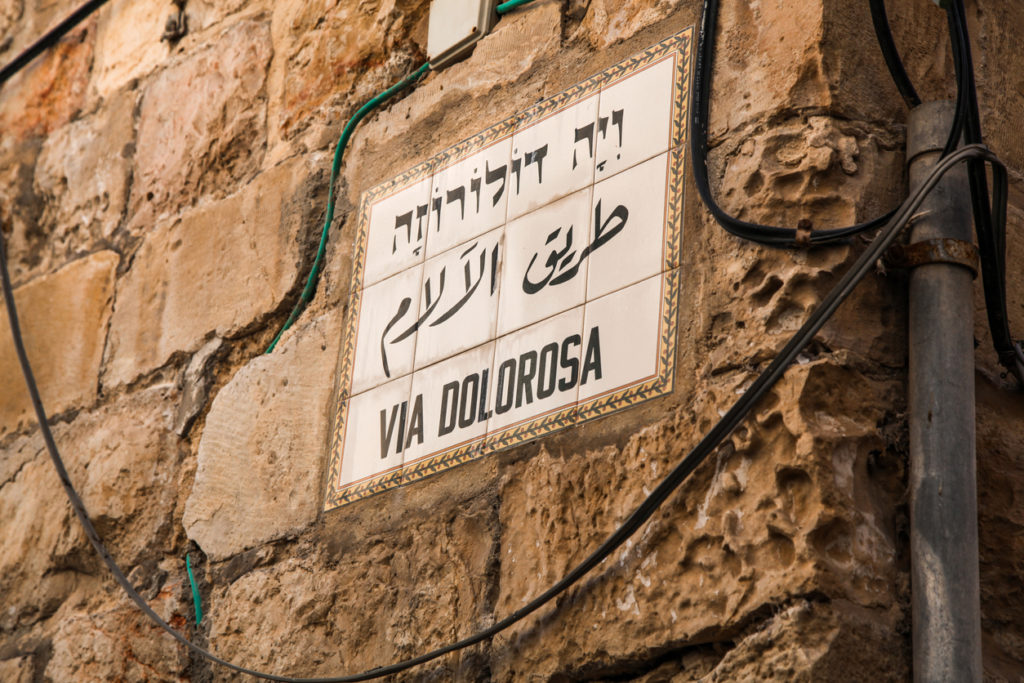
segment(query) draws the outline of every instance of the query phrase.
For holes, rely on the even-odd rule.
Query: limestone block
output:
[[[133,260],[131,269],[119,280],[103,382],[114,385],[126,383],[165,364],[174,353],[196,351],[212,332],[224,338],[236,334],[279,305],[298,277],[306,203],[302,188],[311,171],[302,160],[292,160],[264,173],[238,193],[223,200],[204,204],[177,217],[162,222],[148,235]]]
[[[58,430],[58,442],[72,478],[95,525],[120,562],[128,568],[148,557],[159,556],[160,550],[169,548],[173,532],[173,515],[178,494],[179,460],[176,436],[173,431],[174,406],[180,396],[176,386],[165,384],[137,391],[99,409],[82,413],[69,425]]]
[[[77,29],[10,80],[0,91],[0,128],[6,137],[20,139],[33,135],[45,135],[70,121],[80,110],[84,102],[93,52],[94,33],[89,22],[84,27]],[[34,42],[47,26],[29,39]]]
[[[669,642],[703,642],[742,623],[766,605],[817,590],[867,606],[893,607],[892,585],[897,574],[895,542],[888,517],[858,505],[874,488],[867,462],[884,445],[877,436],[878,404],[864,398],[876,389],[851,373],[823,361],[793,368],[765,409],[739,429],[634,536],[555,607],[549,607],[496,638],[494,674],[502,680],[529,680],[530,674],[557,677],[606,662],[643,660]],[[739,383],[703,386],[692,395],[700,397],[671,417],[639,432],[623,446],[564,456],[542,452],[506,474],[501,493],[501,565],[496,614],[503,617],[547,588],[600,544],[710,427],[712,418],[737,395]]]
[[[776,611],[771,618],[751,629],[725,654],[721,661],[704,680],[716,683],[728,681],[755,680],[819,681],[864,680],[895,683],[907,680],[909,655],[904,641],[892,636],[897,627],[895,615],[869,612],[844,603],[818,603],[798,601],[786,608]]]
[[[865,201],[871,201],[872,216],[882,214],[902,200],[898,193],[902,186],[902,157],[897,139],[886,131],[861,124],[852,124],[822,115],[779,121],[769,129],[723,143],[711,161],[711,168],[722,171],[721,188],[715,195],[726,212],[744,220],[791,226],[804,218],[812,220],[814,229],[848,226],[868,217],[862,215]]]
[[[272,53],[269,28],[265,22],[245,21],[233,25],[206,45],[185,55],[180,62],[158,73],[146,87],[140,108],[133,184],[130,204],[136,226],[146,226],[153,216],[193,202],[198,196],[213,192],[229,194],[239,181],[251,176],[259,168],[265,145],[266,102],[264,88],[267,67]]]
[[[0,5],[0,35],[5,36],[11,36],[16,23],[23,17],[23,5],[22,0],[4,0]],[[7,49],[0,49],[0,55],[4,54]],[[4,59],[5,63],[8,60]]]
[[[186,503],[183,523],[188,534],[214,560],[226,559],[246,549],[301,531],[315,520],[322,505],[321,480],[333,401],[335,363],[341,335],[337,315],[327,314],[300,329],[272,354],[259,356],[248,363],[218,393],[207,416],[198,451],[198,462],[194,485]]]
[[[59,613],[55,619],[57,623],[52,639],[52,656],[45,665],[45,678],[55,681],[162,681],[184,683],[193,679],[188,673],[190,661],[186,650],[125,599],[92,606],[87,612]],[[191,606],[180,599],[182,586],[166,585],[150,604],[163,618],[181,629]]]
[[[245,4],[244,0],[191,0],[186,7],[187,25],[187,37],[175,46],[162,39],[168,20],[177,10],[174,4],[161,0],[114,0],[106,5],[98,20],[96,58],[90,88],[90,96],[105,99],[135,79],[143,78],[173,59],[175,47],[183,48],[185,52],[190,52],[194,46],[194,36],[215,24]],[[125,26],[131,26],[132,30],[125,30]]]
[[[1003,161],[1018,173],[1024,173],[1024,141],[1019,130],[1019,118],[1013,113],[1024,110],[1024,73],[1019,66],[1019,50],[1014,48],[1015,32],[1006,28],[1024,25],[1024,7],[1021,3],[1006,2],[982,9],[977,7],[977,22],[973,25],[979,29],[972,36],[983,128],[984,140],[1000,157]]]
[[[497,529],[493,498],[482,497],[455,508],[450,515],[438,516],[434,510],[408,510],[400,523],[382,533],[368,533],[365,528],[347,530],[324,540],[324,547],[304,557],[291,556],[270,566],[259,567],[214,590],[209,603],[210,638],[223,656],[267,670],[299,676],[325,676],[359,672],[446,645],[489,624],[495,584],[494,566]],[[487,644],[415,668],[397,680],[488,681]],[[223,671],[216,680],[232,680]]]
[[[109,239],[122,218],[128,193],[134,137],[134,93],[122,92],[108,102],[106,106],[94,114],[77,120],[53,133],[43,144],[36,167],[35,185],[38,193],[46,203],[40,223],[49,227],[48,248],[73,253],[100,239]]]
[[[96,44],[96,57],[93,71],[91,87],[99,97],[105,99],[132,80],[145,76],[169,58],[171,48],[167,42],[161,40],[166,18],[173,10],[173,4],[156,0],[113,0],[98,16]]]
[[[69,424],[58,424],[54,434],[71,479],[102,538],[126,572],[143,559],[158,557],[170,547],[178,482],[178,457],[175,438],[171,430],[171,409],[177,395],[174,387],[155,387],[133,394],[103,408],[81,413]],[[21,596],[15,609],[0,616],[16,623],[37,618],[39,611],[52,613],[74,586],[74,573],[104,571],[69,505],[52,464],[38,436],[24,439],[17,452],[25,454],[14,474],[0,481],[0,524],[6,531],[0,535],[0,593]]]
[[[75,407],[87,406],[95,400],[98,389],[99,366],[110,312],[115,273],[119,258],[115,252],[102,251],[73,262],[56,272],[32,281],[15,290],[15,296],[25,343],[44,404],[50,415],[56,415]],[[0,385],[5,389],[0,394],[0,435],[35,417],[6,322],[6,309],[0,304],[3,334],[0,338]]]
[[[794,4],[768,3],[750,3],[745,0],[725,0],[721,5],[711,98],[710,134],[713,139],[742,128],[746,124],[781,109],[796,110],[809,107],[820,108],[830,106],[832,96],[826,72],[825,47],[822,39],[825,28],[825,6],[820,2]]]
[[[12,683],[32,683],[34,676],[34,668],[31,656],[22,656],[0,661],[0,679]]]
[[[0,538],[0,594],[20,596],[16,603],[6,604],[0,618],[5,630],[38,620],[40,613],[52,613],[72,590],[67,571],[69,566],[82,566],[82,560],[91,549],[65,498],[58,477],[47,455],[41,453],[18,470],[17,476],[0,486],[0,518],[4,531]]]
[[[680,0],[629,0],[625,3],[618,0],[597,0],[589,3],[579,31],[595,49],[604,49],[615,43],[631,37],[641,30],[673,13],[681,4]]]
[[[422,0],[410,3],[381,2],[370,5],[331,0],[317,4],[294,0],[274,3],[272,23],[276,50],[273,103],[278,124],[275,134],[288,138],[309,125],[311,118],[338,124],[338,105],[354,94],[359,105],[388,86],[386,73],[394,73],[395,48],[407,50],[411,47],[410,33],[425,19],[427,3]],[[325,104],[333,105],[328,111],[322,111]],[[425,25],[421,41],[425,44]]]

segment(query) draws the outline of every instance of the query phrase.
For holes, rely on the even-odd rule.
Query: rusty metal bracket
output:
[[[910,269],[931,263],[945,263],[963,266],[971,271],[974,278],[978,275],[980,262],[978,251],[974,244],[961,240],[949,238],[925,240],[905,245],[892,245],[885,257],[886,265],[895,268],[903,268]]]

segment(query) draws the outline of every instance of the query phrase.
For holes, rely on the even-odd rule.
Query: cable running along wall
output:
[[[1009,338],[1005,312],[1005,292],[1001,289],[1005,267],[1003,260],[1007,175],[1004,167],[994,154],[980,144],[970,144],[950,152],[900,206],[884,217],[836,231],[815,231],[810,238],[812,245],[832,241],[881,227],[880,232],[759,376],[703,438],[609,536],[591,554],[554,585],[511,614],[467,638],[414,658],[348,676],[309,678],[282,676],[253,670],[226,661],[190,641],[161,618],[134,589],[101,540],[67,472],[50,428],[21,334],[3,238],[0,233],[0,281],[16,351],[46,447],[66,493],[89,540],[123,591],[155,624],[198,655],[234,671],[273,681],[321,683],[369,680],[396,673],[486,640],[529,615],[578,582],[631,537],[743,420],[761,397],[780,379],[787,368],[856,286],[873,268],[941,177],[958,163],[970,164],[972,194],[986,272],[986,299],[990,301],[990,320],[998,324],[1000,359],[1024,369],[1024,356]],[[706,3],[695,77],[693,119],[694,170],[699,189],[710,210],[732,233],[755,241],[780,246],[795,246],[797,235],[794,230],[747,223],[730,218],[715,204],[708,187],[706,166],[708,97],[711,80],[707,77],[714,51],[713,34],[717,19],[717,1],[710,0]],[[964,127],[969,144],[981,138],[970,55],[963,20],[962,1],[954,0],[950,25],[957,25],[961,91],[965,92]],[[94,1],[84,6],[36,45],[51,37],[54,42],[104,3]],[[31,59],[20,57],[1,72],[0,84]],[[994,189],[992,205],[988,204],[984,165],[991,167]],[[342,148],[340,144],[335,156],[339,164]],[[421,76],[426,65],[413,75]]]

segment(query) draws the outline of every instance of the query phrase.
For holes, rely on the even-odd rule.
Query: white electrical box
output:
[[[495,0],[432,0],[429,12],[428,39],[427,44],[428,58],[432,69],[440,68],[468,53],[476,42],[489,32],[496,19]]]

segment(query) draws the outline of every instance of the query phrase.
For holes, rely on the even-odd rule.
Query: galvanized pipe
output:
[[[965,266],[944,262],[933,262],[915,266],[910,275],[909,310],[909,403],[913,680],[931,683],[945,681],[961,683],[982,680],[975,451],[974,366],[972,272]],[[947,174],[925,201],[912,224],[910,243],[945,238],[972,242],[971,214],[966,173],[963,166]],[[953,102],[928,102],[914,109],[909,116],[907,154],[911,187],[915,186],[938,161],[954,115]]]

